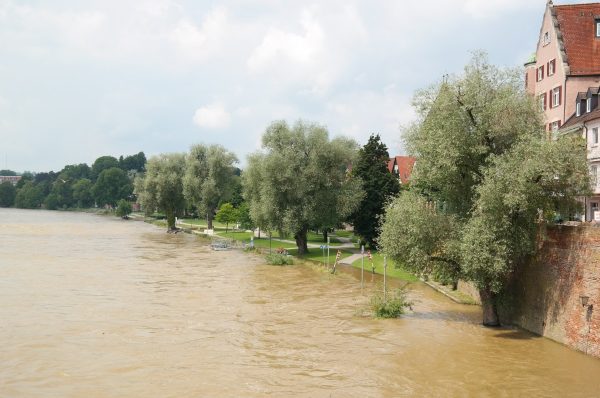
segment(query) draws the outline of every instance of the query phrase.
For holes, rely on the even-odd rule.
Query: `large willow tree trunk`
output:
[[[304,227],[301,231],[297,232],[294,236],[298,250],[298,255],[302,255],[308,253],[307,240],[307,236],[308,228]]]
[[[168,231],[171,231],[176,229],[175,220],[175,213],[173,210],[167,209],[165,211],[167,222]]]
[[[496,302],[496,294],[492,292],[488,286],[484,288],[479,290],[481,300],[482,304],[483,316],[483,325],[490,327],[500,326]]]
[[[212,230],[213,228],[213,213],[212,209],[209,209],[207,213],[207,229]]]

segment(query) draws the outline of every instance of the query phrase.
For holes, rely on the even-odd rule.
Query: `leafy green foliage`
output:
[[[94,200],[92,191],[93,187],[91,180],[84,178],[77,181],[72,185],[73,193],[73,198],[78,208],[85,208],[93,206]]]
[[[255,153],[248,157],[248,168],[242,175],[244,194],[250,208],[250,214],[256,225],[264,229],[294,234],[300,255],[307,252],[307,232],[310,227],[334,226],[354,211],[362,198],[361,181],[348,175],[347,168],[355,159],[357,144],[352,140],[340,137],[330,141],[326,129],[318,125],[298,122],[291,128],[282,120],[269,125],[262,139],[264,151]]]
[[[476,55],[465,71],[465,75],[417,94],[414,103],[421,118],[406,133],[406,143],[409,150],[418,160],[412,178],[410,191],[402,194],[387,207],[379,242],[384,252],[416,272],[426,273],[437,272],[453,279],[460,277],[473,281],[479,288],[484,308],[484,324],[498,325],[495,296],[505,284],[510,274],[536,250],[535,241],[539,223],[548,214],[556,211],[569,215],[578,209],[576,197],[584,195],[590,190],[584,147],[580,139],[566,137],[557,141],[546,141],[540,112],[533,99],[524,92],[518,71],[500,70],[488,64],[483,55]]]
[[[118,200],[126,198],[131,195],[133,187],[126,173],[118,167],[113,167],[104,170],[100,173],[92,191],[96,202],[100,206],[107,204],[115,206]]]
[[[243,201],[239,206],[237,210],[238,210],[238,217],[237,221],[242,229],[246,230],[255,228],[255,225],[250,215],[250,208],[247,202]]]
[[[215,216],[215,220],[222,223],[226,223],[226,234],[228,231],[228,227],[229,223],[237,222],[238,216],[238,211],[234,208],[232,204],[227,202],[227,203],[222,204]]]
[[[116,215],[122,218],[127,218],[130,213],[131,215],[132,209],[132,207],[130,202],[126,200],[122,199],[120,200],[119,200],[117,204]]]
[[[189,203],[197,206],[199,213],[206,214],[209,229],[213,229],[212,222],[215,211],[220,203],[228,200],[232,197],[238,177],[235,175],[236,169],[234,165],[238,161],[236,155],[219,145],[196,145],[191,148],[186,160],[185,175],[183,181],[184,196]]]
[[[183,192],[183,181],[185,170],[185,154],[173,153],[171,154],[163,154],[150,158],[146,164],[146,171],[145,175],[136,177],[134,191],[145,210],[146,214],[151,214],[158,210],[164,212],[167,218],[167,223],[168,229],[175,229],[175,217],[182,213],[186,204]]]
[[[5,181],[0,184],[0,207],[9,207],[13,206],[15,201],[16,195],[16,188],[11,182]]]
[[[119,168],[119,162],[115,157],[111,156],[101,156],[95,160],[91,168],[91,177],[92,181],[96,181],[96,180],[100,175],[102,171],[112,168]]]
[[[292,265],[293,263],[293,258],[290,256],[286,254],[276,253],[272,253],[265,256],[267,263],[267,264],[274,265]]]
[[[23,187],[17,191],[17,194],[15,200],[15,206],[19,208],[28,208],[32,209],[40,207],[45,197],[42,186],[37,184],[33,181],[27,181]]]
[[[120,156],[118,163],[120,168],[127,172],[127,171],[134,170],[138,172],[145,172],[145,167],[147,160],[144,152],[139,152],[138,154],[124,157]]]
[[[407,292],[405,286],[387,294],[386,299],[380,289],[370,298],[370,307],[374,315],[378,318],[396,318],[405,313],[405,309],[411,307],[412,303],[407,298]]]
[[[379,135],[371,135],[367,143],[358,151],[358,159],[352,170],[353,175],[359,177],[363,182],[363,188],[365,195],[358,208],[349,219],[350,223],[354,226],[354,231],[358,234],[373,248],[378,233],[379,218],[383,213],[386,202],[392,197],[398,194],[400,186],[397,178],[388,171],[387,166],[389,159],[389,154],[386,145],[381,142]]]
[[[0,169],[0,176],[17,176],[17,173],[15,171],[6,169],[2,169],[1,171]]]

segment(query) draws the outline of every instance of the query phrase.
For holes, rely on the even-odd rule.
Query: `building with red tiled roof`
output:
[[[406,184],[409,182],[412,171],[416,161],[416,158],[408,156],[395,156],[388,161],[388,171],[392,173],[398,177],[402,185]]]
[[[545,115],[547,130],[552,131],[558,130],[571,115],[575,113],[576,100],[580,92],[586,92],[588,88],[600,86],[600,3],[554,5],[552,1],[547,1],[535,55],[526,65],[526,90],[536,97]]]
[[[587,91],[578,93],[574,104],[576,111],[565,123],[558,132],[559,135],[568,134],[574,134],[582,136],[586,140],[587,148],[587,158],[590,170],[592,196],[583,198],[585,210],[585,221],[591,221],[600,222],[600,181],[598,178],[598,174],[600,167],[600,108],[599,99],[600,87],[590,87]]]

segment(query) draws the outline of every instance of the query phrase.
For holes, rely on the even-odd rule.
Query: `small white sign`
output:
[[[596,210],[595,212],[594,210],[594,221],[599,222],[600,222],[600,211]]]
[[[364,245],[361,245],[361,254],[364,254]]]

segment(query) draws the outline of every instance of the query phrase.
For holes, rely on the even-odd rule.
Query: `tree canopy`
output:
[[[451,275],[473,281],[479,289],[484,310],[484,325],[499,325],[495,299],[514,269],[525,261],[535,250],[536,232],[544,214],[560,211],[568,215],[577,208],[576,196],[585,194],[589,188],[585,151],[579,138],[567,138],[556,141],[547,141],[539,110],[533,99],[524,92],[519,71],[499,69],[489,64],[484,56],[478,53],[467,66],[463,75],[416,94],[414,103],[420,119],[406,131],[405,138],[409,153],[418,159],[411,178],[410,191],[402,194],[387,207],[381,230],[380,243],[385,253],[415,271],[428,273],[438,269]]]
[[[117,202],[120,199],[124,199],[131,195],[133,187],[127,175],[122,169],[116,167],[112,167],[101,171],[92,191],[96,202],[99,206],[103,206],[107,204],[115,207]]]
[[[398,178],[388,171],[387,165],[389,160],[389,154],[386,146],[380,139],[379,135],[371,135],[367,143],[359,150],[357,160],[352,169],[352,173],[363,181],[363,188],[365,195],[358,208],[349,219],[354,228],[355,233],[362,237],[370,246],[374,246],[375,240],[378,235],[379,218],[383,213],[386,202],[399,193],[400,187]]]
[[[175,217],[182,213],[186,204],[183,193],[183,179],[185,171],[185,155],[178,153],[172,153],[170,154],[163,154],[150,158],[146,164],[146,172],[143,176],[139,175],[135,180],[135,193],[138,197],[138,201],[144,206],[146,213],[150,214],[157,210],[163,211],[166,214],[168,230],[172,230],[176,228],[175,223]]]
[[[10,181],[5,181],[0,184],[0,207],[10,207],[14,205],[16,194],[16,188]]]
[[[247,170],[242,174],[244,191],[244,195],[250,207],[250,214],[257,225],[263,228],[293,233],[300,254],[307,253],[307,230],[314,226],[330,226],[338,223],[354,211],[362,198],[361,181],[348,173],[348,167],[356,158],[357,144],[348,138],[340,137],[330,140],[328,132],[325,128],[316,124],[298,121],[291,128],[285,121],[275,121],[268,127],[262,138],[263,151],[249,155]]]
[[[184,194],[187,201],[198,208],[199,213],[206,215],[209,230],[213,228],[212,222],[216,211],[220,203],[230,200],[234,192],[238,177],[235,175],[236,169],[234,165],[238,161],[236,155],[219,145],[212,145],[208,146],[199,144],[192,146],[189,153],[186,157],[185,174],[183,182]]]

